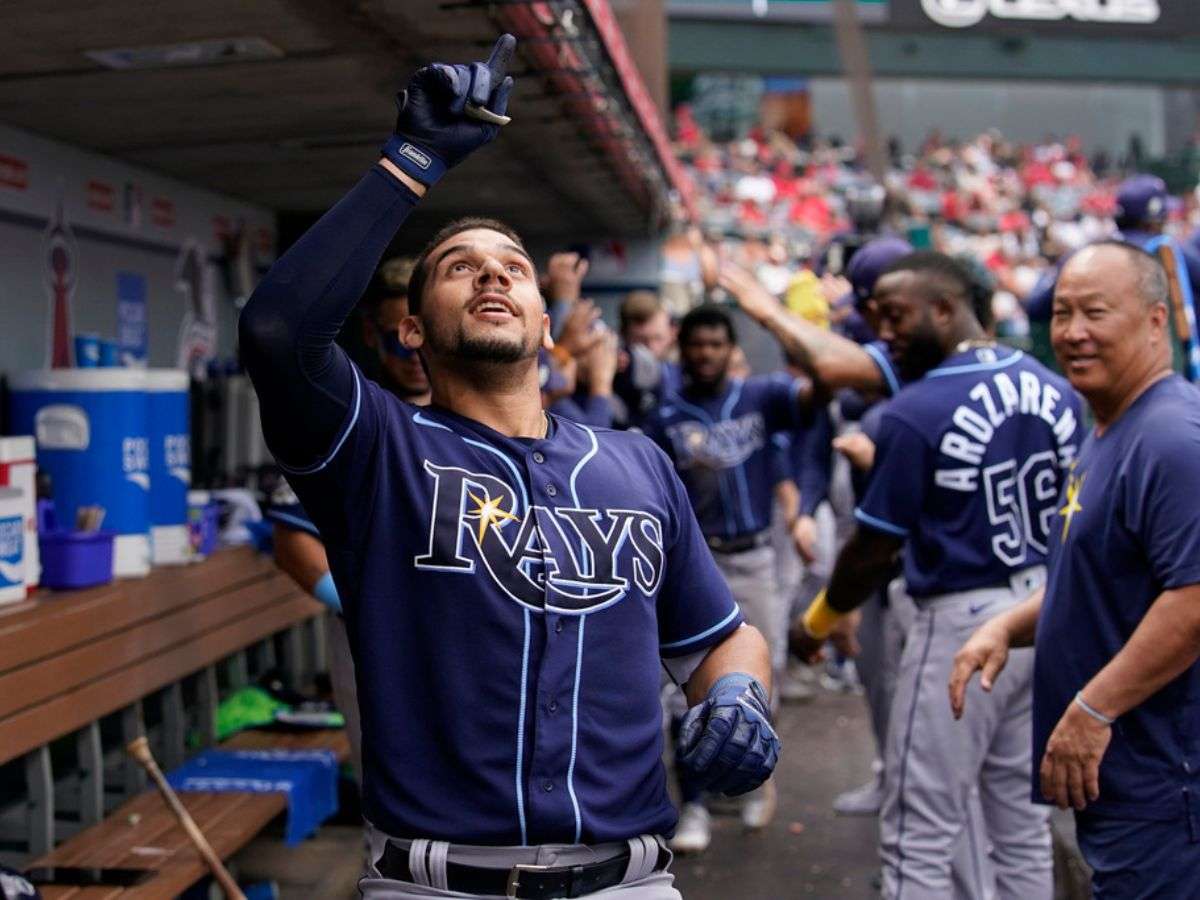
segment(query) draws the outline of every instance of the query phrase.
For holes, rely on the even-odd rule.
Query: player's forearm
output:
[[[825,328],[814,325],[779,306],[758,321],[778,340],[790,362],[802,369],[829,390],[847,387],[863,389],[876,389],[883,386],[882,376],[873,360],[857,343]]]
[[[1156,600],[1123,648],[1080,692],[1088,705],[1109,717],[1116,718],[1141,704],[1200,659],[1200,585],[1166,591]]]
[[[271,446],[285,463],[303,467],[326,453],[344,423],[354,396],[354,378],[349,360],[334,342],[337,334],[363,294],[387,246],[418,201],[416,193],[380,166],[372,170],[311,228],[273,265],[246,305],[238,325],[241,357],[260,397],[264,431]]]
[[[746,673],[758,680],[770,696],[771,686],[771,667],[769,650],[765,640],[757,629],[748,625],[743,625],[710,650],[684,686],[685,695],[690,707],[703,701],[713,684],[723,676],[735,672]]]
[[[308,534],[276,525],[273,532],[274,558],[278,567],[289,576],[305,591],[311,593],[314,587],[329,571],[329,564],[326,552],[320,541]]]
[[[889,535],[867,528],[859,527],[839,554],[826,594],[826,602],[835,613],[844,614],[855,610],[886,584],[893,571],[895,558],[902,545],[902,541]]]

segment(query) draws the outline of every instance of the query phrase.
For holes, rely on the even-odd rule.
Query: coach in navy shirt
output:
[[[1081,250],[1065,265],[1055,294],[1051,335],[1056,356],[1073,385],[1086,397],[1096,421],[1062,494],[1053,529],[1046,591],[981,628],[961,650],[951,687],[952,701],[961,707],[963,684],[980,668],[985,689],[992,687],[1011,647],[1036,642],[1033,797],[1076,811],[1078,843],[1092,869],[1097,898],[1194,898],[1200,896],[1200,560],[1200,392],[1170,371],[1167,282],[1158,261],[1128,244],[1105,242]]]
[[[430,374],[432,404],[418,409],[369,382],[333,340],[383,253],[417,203],[449,168],[492,139],[503,124],[512,80],[503,75],[514,41],[505,35],[486,64],[426,66],[411,77],[381,161],[274,265],[242,312],[239,345],[261,401],[264,435],[326,543],[353,654],[362,716],[364,812],[370,824],[370,863],[359,887],[366,898],[422,898],[434,896],[587,897],[617,893],[632,900],[677,900],[660,837],[676,822],[661,761],[660,660],[684,686],[691,706],[683,724],[683,765],[713,791],[735,794],[753,789],[769,775],[780,749],[767,708],[770,668],[762,636],[742,624],[667,457],[645,437],[571,423],[541,409],[536,350],[549,344],[549,323],[534,267],[518,235],[500,221],[468,219],[449,224],[424,249],[414,268],[400,341],[421,354]]]

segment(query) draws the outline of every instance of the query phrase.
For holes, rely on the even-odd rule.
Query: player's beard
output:
[[[897,361],[901,377],[907,382],[916,381],[945,360],[945,354],[937,332],[927,310],[924,319],[910,337],[902,354]]]
[[[539,343],[538,336],[505,334],[477,335],[468,334],[465,325],[460,323],[451,335],[444,335],[436,328],[427,328],[426,339],[433,353],[460,361],[491,365],[511,364],[536,357]]]

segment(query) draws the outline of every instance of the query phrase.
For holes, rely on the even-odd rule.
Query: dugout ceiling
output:
[[[0,122],[100,152],[283,212],[312,213],[326,209],[373,161],[394,120],[393,95],[413,68],[435,59],[462,61],[481,58],[503,28],[526,35],[513,68],[519,82],[509,107],[514,120],[497,143],[474,156],[429,194],[411,227],[427,231],[451,216],[467,213],[501,216],[529,235],[650,234],[664,224],[673,174],[649,119],[619,42],[620,34],[605,1],[482,4],[466,0],[160,0],[41,0],[11,6],[0,34]],[[149,58],[117,54],[103,61],[96,51],[150,47]],[[149,67],[111,68],[114,64],[149,62]]]

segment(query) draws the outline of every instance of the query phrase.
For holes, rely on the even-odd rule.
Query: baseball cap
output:
[[[851,284],[851,293],[840,300],[838,304],[850,301],[857,306],[870,297],[880,276],[891,264],[913,252],[914,248],[905,240],[895,237],[881,237],[870,241],[863,246],[853,255],[847,268],[847,277]]]
[[[1163,180],[1159,177],[1147,174],[1137,174],[1122,182],[1117,191],[1115,218],[1133,222],[1142,221],[1157,221],[1167,217],[1169,193]]]

